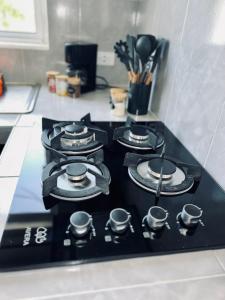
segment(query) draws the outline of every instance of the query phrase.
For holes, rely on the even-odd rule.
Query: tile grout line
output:
[[[182,28],[180,39],[180,44],[182,42],[185,28],[187,19],[188,17],[189,8],[190,0],[187,0],[186,12],[185,13],[184,22]]]
[[[24,49],[21,49],[22,62],[23,74],[23,79],[25,83],[26,81],[26,74],[25,76],[26,72],[25,60],[24,56],[25,54],[24,53]]]
[[[225,267],[219,257],[214,253],[213,253],[216,259],[223,270],[225,273]]]
[[[187,0],[186,11],[185,13],[184,20],[181,32],[180,37],[178,40],[178,49],[179,53],[178,55],[180,56],[181,45],[183,38],[184,33],[187,20],[189,11],[189,6],[190,0]],[[174,89],[176,76],[177,72],[178,64],[178,58],[175,65],[175,69],[174,76],[170,90],[171,95]],[[168,115],[169,109],[170,104],[168,103],[165,116],[165,124],[167,124]],[[174,109],[176,109],[178,101],[178,99],[175,100]]]
[[[217,130],[218,132],[219,125],[221,121],[225,106],[225,98],[222,104],[221,112],[219,114],[218,120],[214,131],[213,134],[210,144],[208,148],[208,149],[205,160],[204,161],[203,166],[205,167],[207,163],[211,150],[213,146],[214,141],[216,136]]]
[[[53,299],[76,296],[87,295],[100,293],[105,292],[105,293],[115,291],[126,290],[140,288],[146,287],[150,287],[168,284],[172,284],[192,281],[209,279],[214,278],[225,278],[225,274],[213,274],[215,275],[210,275],[194,277],[190,278],[172,280],[158,281],[157,281],[153,283],[147,283],[132,285],[125,286],[121,286],[109,288],[92,290],[86,291],[74,292],[58,294],[46,296],[24,298],[18,298],[18,300],[46,300]]]

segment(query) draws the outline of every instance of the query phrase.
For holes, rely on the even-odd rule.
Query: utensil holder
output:
[[[151,89],[152,84],[147,85],[144,83],[130,83],[129,91],[128,95],[128,107],[127,109],[128,113],[135,115],[144,115],[148,113],[148,109],[150,97]]]

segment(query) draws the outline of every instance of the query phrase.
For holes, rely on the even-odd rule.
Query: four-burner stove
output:
[[[89,114],[80,120],[62,122],[46,119],[42,119],[42,126],[38,123],[34,126],[20,178],[14,196],[1,242],[0,253],[0,270],[21,269],[90,262],[141,256],[165,254],[225,247],[225,193],[187,150],[161,122],[146,122],[136,123],[129,117],[125,123],[113,122],[92,122]]]

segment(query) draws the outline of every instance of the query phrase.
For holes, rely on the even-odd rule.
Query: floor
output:
[[[187,300],[191,299],[196,300],[201,298],[205,300],[218,299],[225,299],[225,250],[219,250],[215,251],[211,251],[188,253],[181,254],[133,259],[69,267],[53,268],[38,270],[8,273],[0,274],[0,300],[20,299],[26,300],[81,299],[83,300],[94,299],[98,300],[103,299],[111,300],[112,299],[141,299],[174,300],[178,299]]]

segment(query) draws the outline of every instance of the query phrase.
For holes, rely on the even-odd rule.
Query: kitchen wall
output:
[[[4,72],[8,81],[24,81],[45,82],[45,72],[50,69],[64,70],[64,41],[80,39],[84,39],[97,42],[100,50],[111,51],[115,41],[125,37],[126,33],[151,33],[169,40],[170,44],[167,60],[160,66],[157,84],[151,106],[152,111],[158,115],[217,180],[225,188],[225,59],[225,0],[219,0],[66,0],[47,0],[49,19],[50,51],[0,49],[0,70]],[[125,84],[127,80],[127,75],[124,68],[117,59],[114,67],[98,67],[98,74],[104,76],[113,84]]]
[[[155,95],[152,101],[152,109],[167,125],[225,189],[225,0],[141,0],[139,5],[138,24],[138,31],[155,34],[160,37],[164,37],[170,41],[169,53],[167,59],[167,63],[162,65],[159,74],[159,79]]]
[[[45,82],[45,74],[47,70],[56,69],[61,71],[65,71],[64,58],[64,42],[79,39],[97,42],[101,51],[113,51],[113,44],[120,39],[124,39],[127,33],[135,33],[135,27],[136,15],[138,0],[51,0],[47,0],[48,8],[49,25],[50,47],[50,51],[0,49],[0,70],[5,73],[7,81],[32,82],[37,82],[41,83]],[[102,66],[98,67],[98,74],[104,76],[109,80],[111,84],[126,84],[127,80],[127,74],[120,62],[116,59],[115,66],[111,67]]]

